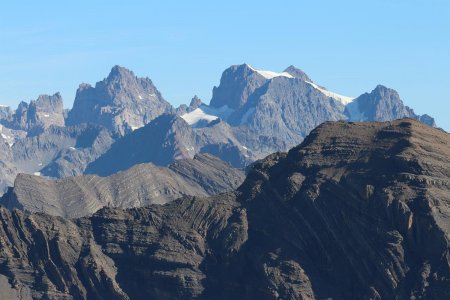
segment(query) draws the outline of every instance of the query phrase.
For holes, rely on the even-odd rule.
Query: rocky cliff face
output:
[[[132,71],[119,66],[114,66],[108,77],[102,81],[96,83],[95,87],[85,84],[80,85],[78,89],[73,107],[68,114],[67,125],[74,125],[84,123],[90,123],[99,124],[121,135],[123,135],[146,124],[161,114],[166,113],[173,112],[172,106],[165,100],[149,78],[137,78]]]
[[[117,173],[109,177],[101,177],[89,175],[73,177],[68,177],[56,181],[33,175],[19,174],[14,183],[14,187],[9,190],[0,201],[0,204],[10,209],[16,208],[31,212],[43,212],[53,215],[74,218],[90,215],[104,206],[112,207],[129,208],[147,206],[151,204],[163,204],[187,195],[198,196],[207,196],[233,190],[243,182],[244,174],[242,170],[232,168],[230,165],[210,155],[198,155],[191,159],[185,159],[177,161],[166,168],[147,164],[137,165],[126,171]]]
[[[70,221],[42,214],[28,214],[0,209],[0,267],[1,295],[54,299],[149,299],[185,299],[190,298],[213,299],[411,299],[446,299],[450,297],[449,222],[450,138],[448,134],[410,119],[392,122],[351,124],[343,122],[325,123],[313,131],[301,145],[286,153],[276,153],[254,164],[245,182],[237,191],[209,198],[187,197],[166,205],[124,210],[105,208],[91,217]]]
[[[297,144],[316,126],[326,121],[336,121],[344,118],[342,113],[343,107],[338,101],[325,95],[308,83],[299,79],[282,76],[278,76],[273,78],[264,85],[255,91],[248,99],[245,105],[230,116],[229,122],[235,126],[245,126],[262,136],[271,137],[276,137],[284,140],[289,147]]]
[[[420,116],[415,114],[413,110],[407,106],[405,106],[398,93],[394,90],[381,85],[379,85],[370,93],[366,93],[358,97],[351,103],[346,106],[345,113],[350,121],[385,121],[398,119],[408,117],[417,119],[430,126],[437,127],[434,119],[427,115]]]
[[[281,73],[257,70],[248,65],[231,66],[222,75],[219,86],[214,88],[210,106],[216,109],[226,107],[231,111],[225,119],[236,131],[236,138],[252,152],[253,156],[260,157],[264,156],[275,151],[286,151],[291,147],[300,143],[307,134],[315,127],[325,121],[333,121],[347,118],[344,114],[344,105],[340,98],[348,98],[329,92],[324,88],[317,85],[300,69],[291,66]]]
[[[3,135],[0,135],[0,190],[2,194],[6,187],[12,186],[15,178],[18,173],[24,173],[47,176],[57,178],[82,174],[89,163],[95,160],[108,149],[113,142],[113,138],[111,132],[100,126],[89,124],[84,124],[80,125],[65,127],[51,126],[45,129],[41,129],[40,133],[36,135],[29,134],[28,136],[23,135],[19,138],[10,137],[18,132],[22,133],[21,130],[11,130],[5,127],[2,128]]]
[[[38,133],[52,125],[59,126],[64,126],[65,122],[64,121],[63,102],[61,94],[57,93],[51,96],[47,95],[40,95],[37,100],[32,100],[29,104],[25,102],[21,102],[12,117],[12,121],[11,127],[24,130],[34,135]]]
[[[211,100],[210,105],[217,108],[227,105],[230,109],[237,109],[244,105],[249,97],[256,89],[264,84],[268,80],[263,76],[256,72],[253,68],[246,64],[241,65],[234,65],[224,71],[221,77],[219,86],[213,88],[213,96]]]
[[[379,85],[370,93],[366,93],[354,99],[328,90],[312,81],[307,74],[294,66],[290,66],[282,72],[278,72],[258,70],[246,64],[229,67],[222,75],[219,86],[213,89],[213,95],[209,107],[204,105],[192,112],[186,112],[182,117],[191,122],[194,128],[205,126],[214,120],[214,116],[221,118],[232,126],[235,138],[251,152],[251,156],[259,158],[275,151],[285,151],[302,141],[309,132],[318,125],[326,121],[346,120],[353,121],[382,121],[393,120],[406,117],[414,118],[434,127],[436,126],[434,119],[427,115],[420,116],[415,114],[413,110],[405,105],[396,91]]]

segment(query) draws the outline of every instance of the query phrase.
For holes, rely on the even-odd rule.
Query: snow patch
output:
[[[135,130],[140,128],[144,126],[131,126],[132,131],[136,131]]]
[[[43,116],[47,118],[51,116],[48,114],[43,114]]]
[[[36,176],[41,176],[41,173],[39,172],[34,172],[33,174]]]
[[[11,147],[14,145],[15,139],[13,136],[10,136],[3,133],[1,133],[2,138],[5,139],[6,143]]]
[[[189,125],[194,127],[198,125],[198,123],[203,121],[209,123],[219,118],[226,120],[231,114],[234,110],[225,105],[219,108],[213,108],[206,105],[202,105],[191,112],[180,115]]]
[[[248,65],[249,68],[261,75],[267,79],[272,79],[276,77],[281,77],[293,78],[295,77],[286,72],[282,72],[280,73],[271,71],[259,70],[253,68],[252,66]]]
[[[305,82],[309,84],[322,93],[328,97],[330,97],[337,100],[343,104],[344,105],[346,105],[352,102],[355,98],[341,95],[327,90],[322,88],[313,82],[305,81]]]
[[[200,108],[198,108],[192,111],[192,112],[181,115],[181,119],[182,117],[189,125],[194,126],[201,121],[207,121],[208,123],[217,119],[218,119],[218,116],[208,114],[203,110]]]

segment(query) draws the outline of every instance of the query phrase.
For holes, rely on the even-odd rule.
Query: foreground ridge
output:
[[[164,205],[124,210],[105,208],[90,217],[71,221],[42,214],[29,214],[0,208],[0,298],[97,299],[184,299],[188,298],[241,299],[402,299],[407,298],[450,299],[450,257],[449,253],[450,213],[450,135],[411,119],[390,122],[364,123],[326,122],[311,132],[302,144],[286,153],[276,153],[254,164],[245,181],[237,191],[206,198],[186,197]]]

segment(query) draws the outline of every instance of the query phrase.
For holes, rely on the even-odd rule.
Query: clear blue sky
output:
[[[206,1],[109,1],[8,1],[0,6],[0,103],[15,106],[22,100],[36,99],[39,94],[61,91],[66,106],[71,108],[79,82],[94,83],[106,77],[112,66],[118,64],[132,69],[137,75],[150,77],[166,99],[173,104],[188,103],[194,94],[209,102],[213,86],[218,84],[222,71],[232,64],[248,63],[257,68],[279,71],[292,64],[302,69],[316,82],[334,91],[351,96],[357,96],[372,89],[380,83],[398,90],[402,99],[418,113],[427,113],[435,117],[439,126],[450,131],[450,1],[445,0],[283,1]]]

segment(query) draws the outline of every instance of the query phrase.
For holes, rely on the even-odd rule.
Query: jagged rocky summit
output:
[[[247,64],[232,66],[223,72],[219,85],[213,89],[213,96],[208,106],[195,96],[189,106],[183,105],[175,109],[165,100],[149,78],[137,77],[131,70],[118,66],[114,66],[106,78],[93,86],[86,84],[80,85],[72,110],[64,110],[61,96],[58,92],[52,96],[43,95],[28,103],[22,102],[16,110],[0,106],[0,191],[12,185],[17,174],[24,173],[56,178],[80,175],[87,173],[105,176],[131,167],[138,163],[151,163],[161,166],[167,166],[178,159],[192,158],[197,154],[212,154],[236,167],[243,167],[276,151],[286,151],[301,142],[313,128],[326,121],[384,121],[407,117],[418,119],[431,126],[435,126],[435,120],[427,115],[416,115],[413,110],[405,105],[396,91],[379,85],[372,92],[363,94],[356,98],[344,96],[328,90],[315,82],[301,70],[292,66],[281,72],[258,70]]]
[[[67,125],[74,125],[84,123],[90,123],[99,124],[116,133],[123,135],[143,126],[158,116],[164,113],[169,113],[174,111],[171,105],[165,100],[149,78],[139,78],[131,71],[125,68],[119,66],[115,66],[104,80],[96,83],[95,88],[88,84],[81,84],[77,92],[73,108],[68,112]]]

